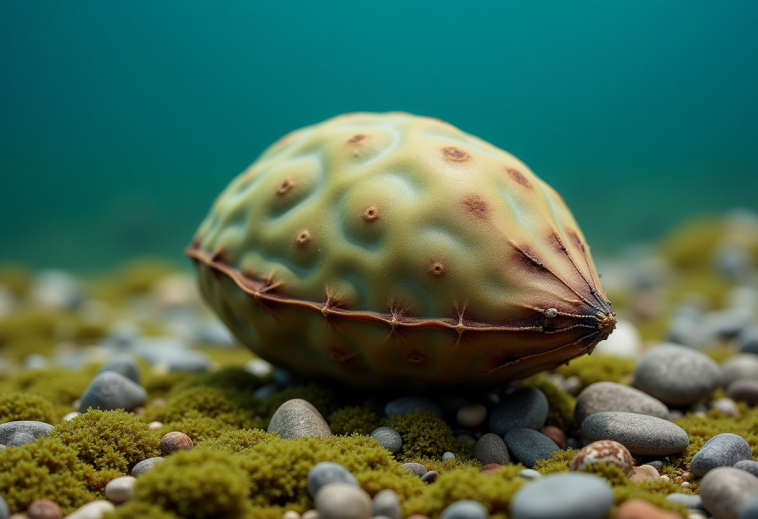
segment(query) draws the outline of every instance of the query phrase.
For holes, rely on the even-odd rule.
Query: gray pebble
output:
[[[704,510],[702,500],[699,495],[693,495],[681,493],[673,493],[667,495],[666,499],[674,503],[681,504],[689,509],[694,510]]]
[[[510,430],[505,436],[504,441],[510,454],[515,458],[526,466],[532,468],[537,461],[550,458],[551,454],[560,450],[557,444],[547,437],[539,432],[532,429],[522,428]]]
[[[148,458],[138,463],[133,467],[131,472],[131,476],[136,477],[143,474],[153,468],[156,464],[164,461],[163,457],[157,456],[159,457],[154,457]]]
[[[113,479],[106,484],[104,492],[107,499],[116,504],[124,503],[130,499],[133,493],[134,486],[136,482],[136,478],[132,476],[122,476]]]
[[[321,437],[326,438],[331,437],[331,431],[327,423],[317,409],[311,404],[305,400],[296,398],[287,401],[278,408],[272,417],[268,427],[267,432],[275,432],[279,434],[282,439],[294,439],[300,437]]]
[[[430,412],[439,418],[442,418],[442,411],[435,403],[428,399],[421,397],[404,397],[388,402],[385,407],[385,412],[388,417],[413,413],[414,411],[425,412]]]
[[[538,430],[543,427],[548,413],[548,400],[542,391],[533,387],[524,387],[504,396],[500,403],[493,408],[489,415],[488,424],[491,431],[499,436],[503,436],[509,431],[514,429],[523,428]]]
[[[390,489],[385,489],[378,492],[373,499],[373,512],[374,516],[384,516],[390,519],[401,519],[401,507],[396,492]]]
[[[738,461],[735,465],[734,463],[734,468],[746,471],[754,475],[754,476],[758,477],[758,462],[754,461],[750,460],[746,460]]]
[[[100,368],[99,373],[110,371],[119,373],[137,384],[140,384],[140,373],[139,368],[133,357],[127,354],[120,354],[113,357],[109,360]]]
[[[721,383],[721,369],[713,360],[698,351],[688,347],[666,343],[649,351],[638,361],[634,375],[634,384],[637,388],[669,405],[686,405],[694,403],[710,395]]]
[[[740,512],[739,519],[754,519],[758,518],[758,497],[754,497],[747,502],[742,508]]]
[[[738,519],[741,510],[746,503],[758,495],[758,478],[747,472],[731,467],[718,467],[708,472],[700,482],[700,496],[707,511],[718,519]]]
[[[723,381],[723,385],[727,386],[736,380],[745,378],[758,380],[758,354],[752,353],[742,353],[726,360],[722,365]]]
[[[370,519],[372,512],[372,501],[368,494],[360,487],[345,483],[333,483],[323,486],[316,495],[314,499],[315,506],[319,513],[319,519]]]
[[[474,451],[474,458],[481,462],[483,466],[493,463],[501,465],[507,465],[510,461],[510,457],[508,449],[505,443],[501,437],[493,433],[486,433],[477,442]]]
[[[737,405],[733,399],[729,398],[720,398],[712,403],[712,408],[716,409],[725,416],[730,417],[738,416],[737,415],[739,412]]]
[[[586,387],[578,396],[574,413],[577,424],[581,424],[586,417],[599,412],[606,412],[610,411],[635,413],[653,416],[664,419],[668,417],[669,409],[663,402],[637,389],[617,383],[607,382],[597,382]]]
[[[439,519],[487,519],[489,516],[487,509],[479,502],[472,500],[459,500],[448,505],[442,512]]]
[[[661,460],[655,460],[643,464],[648,465],[649,465],[659,471],[662,469],[663,463]]]
[[[443,461],[451,460],[455,459],[455,454],[451,452],[448,451],[443,453],[442,458]]]
[[[741,352],[758,354],[758,326],[748,326],[737,336],[737,344]]]
[[[685,449],[689,444],[688,434],[680,427],[668,421],[656,417],[631,413],[613,412],[604,412],[591,415],[582,422],[582,431],[587,438],[593,441],[602,440],[613,440],[625,445],[632,455],[654,456],[678,453]]]
[[[427,483],[433,483],[437,480],[438,474],[435,470],[431,470],[427,472],[420,478],[422,482]]]
[[[524,469],[519,473],[519,477],[520,477],[527,480],[534,480],[539,478],[543,476],[540,473],[535,470],[531,469]]]
[[[7,446],[18,446],[33,442],[41,437],[49,438],[49,432],[54,428],[52,425],[36,421],[13,421],[0,425],[0,444]]]
[[[79,412],[85,413],[90,406],[94,409],[109,410],[123,409],[128,412],[132,411],[136,408],[144,405],[147,398],[147,392],[142,387],[120,373],[112,371],[106,371],[97,375],[86,389],[80,400]]]
[[[10,511],[6,501],[5,500],[1,495],[0,497],[0,519],[7,519],[10,515]]]
[[[402,446],[402,437],[397,431],[389,427],[383,427],[378,428],[371,432],[370,436],[379,442],[387,450],[392,453],[398,452]]]
[[[511,516],[516,519],[606,519],[614,501],[612,489],[605,480],[592,474],[580,472],[571,472],[547,475],[533,482],[523,485],[516,493],[511,501],[510,510]]]
[[[405,463],[401,465],[401,468],[415,474],[420,477],[424,475],[428,471],[424,465],[417,463]]]
[[[752,460],[752,455],[751,448],[745,439],[735,434],[729,433],[721,433],[709,439],[692,459],[690,468],[692,473],[700,477],[704,476],[707,472],[717,467],[733,467],[737,462],[745,460]]]
[[[738,401],[743,401],[747,403],[751,406],[758,404],[758,380],[750,378],[742,378],[733,381],[726,387],[726,394],[732,399]]]
[[[357,479],[344,467],[339,464],[331,462],[320,462],[313,466],[309,472],[307,478],[307,488],[308,492],[312,497],[316,495],[319,490],[327,484],[336,483],[343,483],[355,486],[359,486]]]

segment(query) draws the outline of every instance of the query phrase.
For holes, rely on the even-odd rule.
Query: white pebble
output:
[[[260,358],[256,358],[247,362],[244,367],[244,370],[260,378],[268,377],[273,371],[273,366],[268,362]]]
[[[685,481],[686,482],[682,482],[680,486],[683,488],[688,488],[690,487],[690,483]]]
[[[106,484],[105,491],[105,495],[107,499],[114,503],[119,504],[125,502],[130,499],[136,479],[135,477],[129,476],[121,476],[110,481]]]
[[[485,420],[487,416],[487,408],[481,404],[468,404],[461,407],[456,414],[456,418],[460,425],[464,427],[476,427],[482,424]]]
[[[666,481],[670,481],[670,479],[667,475],[663,475],[659,478],[662,480]]]
[[[63,417],[62,421],[68,421],[76,417],[81,413],[75,411],[67,414]]]
[[[163,423],[158,421],[153,421],[148,424],[149,429],[152,431],[159,431],[163,428]]]
[[[110,501],[102,500],[97,500],[86,504],[79,508],[71,514],[66,516],[66,519],[100,519],[107,513],[115,510],[115,506]]]
[[[289,510],[284,512],[281,519],[301,519],[301,515],[297,512],[293,510]]]
[[[454,453],[448,451],[448,452],[443,453],[442,458],[443,462],[444,461],[455,459],[455,457]]]
[[[594,351],[597,355],[611,356],[629,359],[637,359],[640,355],[642,351],[642,340],[640,334],[636,328],[631,322],[619,319],[616,324],[616,328],[609,338],[597,345]]]
[[[321,519],[368,519],[372,513],[372,501],[368,494],[362,489],[351,484],[343,483],[332,483],[324,486],[317,492],[314,501]]]
[[[314,509],[306,511],[302,514],[301,519],[320,519],[320,515],[318,511]]]

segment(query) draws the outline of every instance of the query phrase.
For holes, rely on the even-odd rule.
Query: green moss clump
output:
[[[448,451],[464,459],[471,458],[473,447],[463,442],[456,440],[449,426],[442,420],[429,412],[414,411],[413,413],[392,416],[387,420],[385,425],[394,429],[401,435],[403,443],[402,448],[394,455],[399,462],[405,462],[412,459],[425,458],[441,458],[444,453]]]
[[[524,385],[534,387],[542,391],[547,398],[549,406],[548,415],[545,424],[547,426],[555,426],[569,435],[574,435],[579,433],[579,427],[574,418],[574,411],[576,404],[576,398],[554,385],[544,374],[534,376],[525,381]]]
[[[278,433],[268,433],[261,429],[243,429],[226,432],[216,437],[199,441],[196,445],[195,449],[205,449],[221,451],[232,454],[236,454],[252,448],[260,443],[279,438]]]
[[[182,519],[173,513],[162,508],[161,506],[140,501],[134,501],[133,499],[116,508],[116,510],[106,515],[107,519],[132,519],[136,518],[145,519]]]
[[[333,434],[342,435],[349,435],[353,433],[368,435],[379,426],[380,421],[376,414],[370,410],[359,406],[352,406],[339,409],[331,414],[328,419],[328,423]]]
[[[574,449],[569,448],[567,449],[558,451],[552,453],[550,459],[538,460],[535,464],[534,469],[544,475],[552,473],[569,471],[569,465],[579,451]]]
[[[177,431],[182,432],[188,436],[195,442],[203,441],[217,438],[226,433],[238,430],[242,428],[253,428],[258,426],[259,422],[249,419],[247,415],[243,413],[220,413],[213,416],[208,416],[194,410],[188,410],[181,419],[165,423],[161,431],[164,434],[173,431]]]
[[[150,370],[141,370],[145,375],[142,385],[151,398],[164,397],[173,392],[182,384],[194,376],[189,373],[177,372],[173,373],[155,374]]]
[[[13,421],[26,420],[44,422],[50,424],[56,423],[55,412],[52,404],[46,399],[36,395],[32,394],[14,392],[0,395],[0,424]]]
[[[268,381],[261,379],[239,367],[229,366],[216,371],[190,377],[175,386],[173,394],[197,387],[213,388],[223,393],[227,398],[243,408],[250,409],[254,408],[257,403],[252,394]]]
[[[579,469],[579,472],[584,472],[593,474],[603,478],[613,487],[627,485],[629,481],[625,473],[617,466],[613,464],[607,464],[603,462],[595,463]]]
[[[582,381],[584,387],[597,382],[606,381],[620,383],[624,383],[628,381],[634,372],[635,362],[630,359],[624,359],[619,357],[598,355],[590,356],[589,355],[573,359],[569,364],[559,367],[555,371],[565,377],[576,376]]]
[[[182,518],[201,519],[222,517],[230,519],[251,517],[250,502],[248,498],[250,491],[247,475],[240,465],[240,460],[235,456],[221,452],[192,450],[177,452],[140,477],[135,485],[130,503],[140,503],[157,506]]]
[[[425,466],[429,471],[433,470],[440,474],[463,468],[476,468],[478,471],[483,465],[475,459],[462,459],[457,457],[453,459],[443,461],[439,459],[425,458],[413,458],[405,462],[408,463],[418,463]]]

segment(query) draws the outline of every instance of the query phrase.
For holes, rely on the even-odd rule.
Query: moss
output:
[[[140,501],[131,500],[116,508],[115,512],[110,513],[104,516],[107,519],[132,519],[136,518],[145,519],[182,519],[170,511],[164,510],[161,506]]]
[[[16,263],[4,263],[0,265],[0,285],[5,287],[17,296],[24,296],[28,291],[31,285],[32,279],[32,273],[26,266]]]
[[[576,376],[581,380],[584,387],[596,382],[607,381],[619,383],[626,383],[633,373],[635,364],[633,360],[609,356],[593,355],[595,356],[584,356],[573,360],[567,365],[562,366],[554,370],[565,377]]]
[[[158,375],[154,374],[149,370],[141,370],[141,372],[146,374],[142,383],[142,385],[151,398],[164,397],[173,391],[182,384],[193,377],[192,374],[179,372],[173,373],[167,373]]]
[[[36,395],[32,394],[14,392],[0,395],[0,424],[13,421],[26,420],[44,422],[50,424],[56,423],[55,411],[52,404],[46,399]]]
[[[578,471],[594,474],[604,479],[612,486],[623,486],[629,483],[629,481],[625,473],[617,466],[613,464],[607,464],[603,462],[599,462],[583,467]]]
[[[55,338],[56,326],[59,317],[51,312],[45,312],[38,310],[21,310],[0,319],[0,345],[3,349],[4,356],[15,361],[21,361],[27,356],[34,353],[47,356],[51,354],[54,348],[60,342]]]
[[[424,465],[429,471],[434,470],[440,474],[454,470],[465,468],[476,468],[478,471],[483,465],[475,459],[463,459],[456,457],[455,459],[443,461],[439,459],[423,458],[412,458],[404,462],[407,463],[418,463]]]
[[[463,442],[456,440],[451,429],[445,422],[429,412],[414,411],[408,414],[392,416],[386,421],[385,425],[394,429],[401,435],[403,443],[402,447],[395,455],[398,461],[405,462],[411,459],[424,458],[440,459],[445,451],[453,452],[456,456],[465,459],[470,458],[473,451],[473,447]]]
[[[205,449],[221,451],[232,454],[236,454],[252,448],[262,442],[269,441],[279,437],[277,433],[268,433],[261,429],[243,429],[239,430],[235,430],[224,433],[214,438],[199,441],[196,445],[196,449]]]
[[[659,248],[659,254],[673,266],[681,270],[687,270],[708,269],[711,265],[711,253],[716,247],[724,234],[724,226],[720,218],[709,216],[690,220],[672,230],[662,239]]]
[[[542,474],[546,474],[569,471],[569,465],[579,451],[574,449],[569,448],[567,449],[558,451],[552,453],[550,459],[538,460],[535,464],[533,468]]]
[[[233,366],[229,366],[213,372],[193,376],[183,381],[175,387],[175,391],[180,392],[190,388],[199,387],[205,387],[214,388],[224,393],[228,397],[233,400],[244,395],[247,397],[236,403],[244,407],[248,407],[250,402],[253,402],[252,394],[267,382],[265,379],[259,378],[240,367]]]
[[[733,347],[729,345],[724,344],[720,344],[703,350],[702,352],[720,365],[730,358],[740,353]]]
[[[359,406],[352,406],[339,409],[331,414],[328,419],[328,423],[333,434],[344,435],[348,435],[354,433],[368,435],[379,426],[380,421],[376,414],[370,410]]]
[[[250,489],[245,471],[241,468],[239,458],[226,453],[203,450],[205,451],[181,451],[174,454],[140,477],[135,485],[130,503],[140,503],[157,506],[182,518],[199,519],[222,517],[230,519],[250,517],[250,503],[248,497]]]
[[[243,413],[220,413],[213,416],[208,416],[194,410],[189,410],[180,419],[172,421],[166,422],[161,430],[163,434],[173,431],[178,431],[187,435],[195,442],[218,438],[222,434],[238,430],[241,428],[252,428],[257,426],[258,422],[250,419]]]
[[[567,433],[567,435],[574,435],[580,432],[579,427],[574,418],[574,410],[576,403],[576,398],[575,398],[556,386],[544,375],[536,375],[525,381],[524,385],[531,386],[539,389],[544,393],[547,398],[549,406],[548,414],[545,425],[550,426],[554,426]]]

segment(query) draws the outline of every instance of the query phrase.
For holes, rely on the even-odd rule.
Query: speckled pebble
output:
[[[503,436],[510,430],[524,428],[538,430],[544,426],[548,411],[548,400],[542,391],[533,387],[524,387],[505,396],[492,410],[489,415],[488,424],[491,431],[499,436]]]
[[[360,487],[345,483],[332,483],[322,487],[315,496],[314,500],[315,506],[319,513],[320,519],[370,519],[372,512],[372,501],[368,494]]]
[[[388,402],[385,407],[385,412],[388,417],[413,413],[414,411],[425,412],[430,412],[439,418],[442,418],[442,412],[438,405],[430,400],[422,397],[402,397]]]
[[[534,480],[539,478],[543,476],[537,471],[532,469],[522,469],[524,470],[520,471],[519,476],[520,477],[527,480]]]
[[[278,408],[272,417],[268,427],[267,432],[275,432],[279,434],[282,439],[294,439],[300,437],[321,437],[326,438],[331,437],[331,431],[327,423],[317,409],[311,404],[305,400],[296,398],[287,401]]]
[[[580,425],[584,419],[593,414],[600,412],[626,412],[649,415],[664,419],[668,417],[669,409],[663,402],[637,389],[617,383],[607,382],[597,382],[588,386],[578,395],[574,412],[576,423]]]
[[[160,441],[160,448],[164,456],[169,455],[174,452],[181,450],[192,450],[193,446],[193,442],[186,434],[176,431],[172,431],[163,436]]]
[[[692,348],[668,343],[665,343],[648,351],[637,363],[634,374],[634,385],[639,389],[668,405],[686,405],[694,403],[710,395],[721,383],[722,379],[721,368],[711,359],[702,353]]]
[[[551,454],[560,450],[558,446],[551,440],[536,430],[524,428],[510,430],[505,436],[504,441],[511,455],[526,466],[532,468],[537,461],[550,458]]]
[[[327,484],[336,483],[343,483],[355,486],[359,486],[357,479],[344,467],[339,464],[331,462],[320,462],[313,466],[309,472],[307,478],[307,488],[308,492],[312,497],[316,495],[319,490]]]
[[[118,477],[108,482],[105,488],[105,495],[108,500],[116,504],[124,503],[131,498],[134,486],[137,480],[132,476],[121,476],[123,477]]]
[[[689,445],[689,439],[687,433],[680,427],[668,421],[656,417],[632,413],[614,412],[604,412],[591,415],[582,422],[582,431],[588,439],[595,441],[605,439],[613,440],[622,444],[634,455],[652,456],[672,454],[680,452]]]
[[[148,458],[138,463],[133,467],[131,472],[131,476],[137,477],[143,474],[153,468],[155,464],[159,463],[164,461],[164,458],[159,456],[160,457],[154,457]]]
[[[605,480],[595,475],[581,472],[571,472],[548,475],[522,486],[513,496],[510,507],[511,516],[516,519],[605,519],[614,502],[612,489]]]
[[[99,373],[102,373],[108,371],[116,372],[131,380],[137,384],[140,384],[140,373],[138,365],[132,356],[127,354],[118,354],[110,359],[100,368]]]
[[[707,472],[717,467],[733,467],[737,462],[745,460],[752,460],[752,455],[751,448],[747,441],[738,435],[730,433],[723,433],[710,438],[697,453],[692,459],[690,468],[691,472],[700,477],[704,476]]]
[[[614,465],[618,467],[628,476],[632,475],[633,463],[631,455],[625,446],[615,441],[609,440],[599,440],[591,443],[581,449],[572,460],[569,467],[571,471],[576,471],[594,464],[601,463],[608,465]]]
[[[31,519],[61,519],[62,513],[60,506],[56,502],[49,499],[34,499],[29,505],[27,509],[27,516]]]
[[[701,498],[699,495],[695,495],[680,493],[667,494],[666,499],[675,503],[681,504],[690,509],[699,510],[703,510],[703,503]]]
[[[83,413],[90,407],[94,409],[109,410],[123,409],[128,412],[132,411],[136,408],[145,404],[147,397],[146,390],[130,379],[115,371],[106,371],[97,375],[83,393],[78,410]]]
[[[496,463],[500,465],[507,465],[510,461],[510,457],[508,449],[505,443],[501,437],[493,433],[486,433],[476,443],[474,451],[474,458],[481,462],[484,466],[492,463]]]
[[[742,401],[751,406],[758,404],[758,380],[749,378],[743,378],[732,381],[727,387],[726,392],[727,396],[736,401]]]
[[[41,437],[49,437],[49,432],[53,429],[52,425],[36,421],[14,421],[0,424],[0,444],[7,446],[18,446],[33,442]]]
[[[401,449],[402,445],[402,437],[397,431],[389,427],[382,426],[371,432],[370,436],[376,440],[386,449],[391,453],[395,453]]]
[[[472,500],[460,500],[452,503],[445,508],[442,512],[439,519],[487,519],[489,515],[486,508],[479,502]]]
[[[397,495],[395,491],[390,489],[385,489],[378,492],[373,499],[373,512],[374,516],[384,516],[390,519],[401,519],[401,506]]]
[[[68,519],[101,519],[106,513],[114,511],[115,507],[111,502],[104,500],[97,500],[86,504],[79,508],[71,514],[65,517]]]
[[[487,410],[485,406],[477,403],[467,404],[458,409],[456,413],[456,419],[461,426],[466,427],[477,427],[485,421],[487,417]]]
[[[428,471],[424,465],[417,463],[405,463],[401,465],[401,468],[415,474],[420,477],[424,475]]]
[[[431,470],[422,475],[421,478],[420,478],[422,482],[427,483],[433,483],[437,480],[438,474],[435,470]]]
[[[700,482],[700,496],[706,510],[718,519],[738,519],[740,511],[746,503],[758,495],[758,478],[747,472],[731,467],[717,467],[707,473]]]
[[[758,462],[750,460],[744,460],[736,463],[733,468],[746,471],[752,474],[758,478]]]
[[[455,454],[451,452],[448,451],[443,453],[442,458],[443,461],[451,460],[455,459]]]

